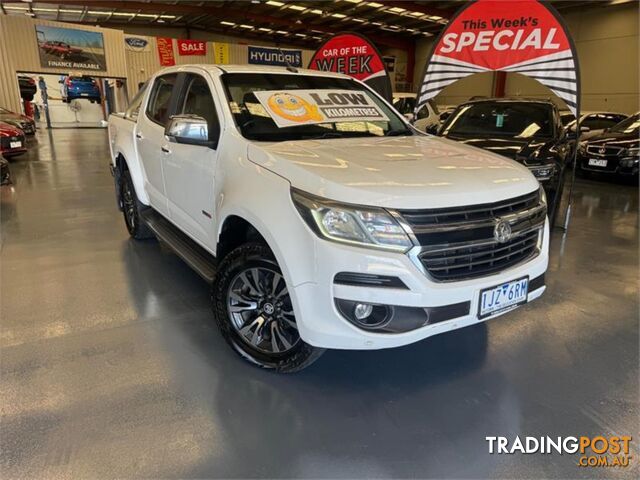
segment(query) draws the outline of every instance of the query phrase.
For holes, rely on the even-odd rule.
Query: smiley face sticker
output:
[[[297,95],[289,93],[276,93],[270,96],[267,103],[272,112],[283,118],[293,122],[299,122],[322,121],[323,117],[319,112],[317,105],[314,105]]]

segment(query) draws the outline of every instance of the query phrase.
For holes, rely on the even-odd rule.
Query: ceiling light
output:
[[[12,10],[25,11],[29,9],[26,7],[6,5],[3,5],[3,8],[7,10]]]
[[[234,26],[237,25],[233,22],[223,21],[219,22],[223,25],[230,26]]]
[[[346,16],[345,14],[337,13],[333,13],[331,16],[333,17],[343,19],[341,18],[346,18]]]
[[[294,35],[302,38],[306,38],[308,36],[305,34],[297,33]]]
[[[165,20],[164,20],[160,18],[155,21],[158,23],[165,23]]]
[[[318,9],[313,9],[315,10],[310,10],[309,14],[310,13],[311,13],[319,15],[323,15],[324,13],[323,11]]]
[[[113,16],[132,16],[136,15],[134,13],[124,12],[113,12]]]
[[[379,22],[372,22],[371,21],[372,25],[379,26],[380,26],[383,24]]]
[[[357,4],[361,3],[364,0],[344,0],[347,2]]]
[[[160,18],[167,19],[174,19],[177,17],[174,15],[160,15]]]
[[[351,18],[351,20],[359,23],[365,23],[366,21],[366,20],[359,18]]]
[[[427,32],[423,32],[423,35],[426,36],[431,36],[434,34]]]
[[[429,20],[438,21],[443,19],[443,17],[437,16],[430,16],[427,18],[431,19]]]
[[[401,13],[406,11],[406,9],[398,7],[393,7],[386,10],[392,13]],[[371,6],[371,3],[370,4]]]
[[[370,7],[375,8],[379,8],[383,6],[382,4],[375,2],[369,2],[366,4]]]
[[[268,5],[275,6],[279,7],[283,5],[284,5],[284,3],[279,1],[270,0],[265,3]]]
[[[251,0],[251,3],[254,4],[259,4],[261,3],[260,0]]]
[[[31,10],[38,12],[57,12],[57,9],[47,8],[37,7],[35,7]],[[90,12],[89,12],[87,13],[92,13]]]
[[[26,12],[24,13],[26,16],[35,17],[35,13],[31,12]]]
[[[303,11],[307,9],[307,7],[296,5],[289,5],[288,8],[298,11]]]
[[[240,24],[240,28],[249,29],[253,29],[254,27],[252,25]]]
[[[318,40],[322,40],[322,37],[314,36],[311,38]]]
[[[410,12],[409,15],[416,17],[420,17],[426,15],[422,12],[414,11],[412,12]]]
[[[286,31],[282,31],[278,30],[278,31],[275,32],[282,35],[287,35],[290,33]]]
[[[261,27],[257,29],[260,31],[267,32],[271,32],[274,30],[267,28]]]
[[[159,15],[150,14],[138,13],[137,16],[143,18],[155,18]]]

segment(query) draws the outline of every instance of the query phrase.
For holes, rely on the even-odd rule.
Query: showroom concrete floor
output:
[[[2,188],[1,380],[0,466],[3,478],[210,477],[510,477],[635,477],[638,471],[578,468],[576,455],[489,455],[486,435],[638,435],[638,188],[629,185],[583,180],[578,181],[573,222],[565,240],[557,230],[553,241],[547,293],[537,302],[481,326],[433,338],[405,348],[374,352],[331,351],[308,370],[293,376],[280,376],[248,366],[224,344],[211,318],[207,286],[176,257],[153,242],[130,241],[115,203],[107,162],[107,138],[104,130],[41,131],[29,154],[11,162],[16,186]],[[632,445],[636,468],[639,454],[637,441]]]

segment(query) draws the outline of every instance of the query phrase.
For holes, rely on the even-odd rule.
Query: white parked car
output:
[[[170,67],[155,74],[124,113],[109,118],[110,164],[115,181],[117,201],[130,235],[136,239],[157,235],[212,285],[214,316],[225,339],[242,357],[259,366],[287,373],[309,366],[325,349],[380,349],[404,345],[493,318],[539,297],[545,289],[544,277],[548,262],[549,229],[544,194],[527,168],[493,153],[416,132],[388,103],[361,82],[340,74],[272,67],[196,65]]]
[[[415,107],[417,94],[408,92],[395,92],[393,95],[393,104],[394,108],[404,115],[406,119],[414,125],[414,127],[425,133],[429,127],[436,126],[440,124],[439,112],[437,106],[431,99],[415,114]]]

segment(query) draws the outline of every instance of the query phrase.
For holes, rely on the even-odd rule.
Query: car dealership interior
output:
[[[0,347],[0,478],[639,478],[639,272],[640,6],[637,0],[291,0],[139,1],[85,0],[0,0]]]

